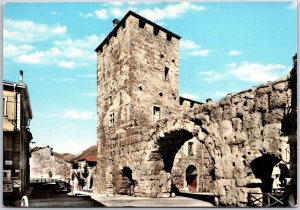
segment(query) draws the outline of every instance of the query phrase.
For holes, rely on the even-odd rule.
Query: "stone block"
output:
[[[223,114],[222,119],[225,120],[229,120],[234,117],[236,117],[236,108],[235,106],[231,106],[225,105],[227,106],[224,106],[223,110]]]
[[[232,95],[231,102],[234,104],[236,104],[242,101],[242,97],[239,95],[234,95],[233,97]]]
[[[248,135],[248,139],[251,141],[260,140],[262,139],[262,128],[260,127],[254,127],[256,128],[251,128],[247,130]]]
[[[231,101],[229,96],[227,96],[223,98],[219,101],[219,105],[223,107],[226,106],[230,106],[231,105]]]
[[[266,86],[261,86],[256,89],[256,93],[261,94],[261,93],[266,94],[273,92],[272,91],[272,87],[268,85]]]
[[[238,132],[240,132],[242,128],[242,120],[239,118],[232,118],[231,121],[232,119],[232,123],[233,131]]]
[[[289,96],[288,96],[287,92],[283,92],[275,91],[271,93],[270,97],[269,108],[272,109],[277,108],[281,108],[287,106],[288,102],[289,102],[288,97],[291,97]]]
[[[233,128],[232,130],[232,125],[231,121],[227,120],[223,120],[225,121],[221,121],[219,125],[219,130],[220,134],[224,137],[228,137],[232,132]]]
[[[263,120],[264,124],[268,124],[281,123],[282,119],[283,121],[284,113],[284,109],[280,108],[277,108],[270,110],[270,112],[267,112],[263,114]]]
[[[255,112],[257,113],[249,114],[244,115],[243,120],[243,129],[248,129],[258,127],[262,125],[262,118],[261,113]]]
[[[263,138],[266,140],[270,139],[274,139],[275,140],[280,138],[281,128],[281,124],[279,123],[275,123],[273,124],[268,124],[264,126],[263,131]]]
[[[210,117],[211,121],[216,122],[220,121],[222,118],[223,109],[221,107],[217,107],[217,108],[212,109],[210,115]]]
[[[268,94],[262,93],[258,94],[256,94],[256,97],[254,101],[255,103],[255,110],[258,111],[267,111],[269,108],[269,99]]]
[[[288,87],[288,83],[286,81],[282,81],[277,83],[276,82],[273,86],[273,89],[276,91],[286,91]]]

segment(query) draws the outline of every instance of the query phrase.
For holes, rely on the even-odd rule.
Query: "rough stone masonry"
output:
[[[204,104],[180,97],[178,92],[179,62],[179,36],[134,13],[130,10],[121,21],[114,20],[115,28],[97,48],[97,79],[98,95],[97,99],[98,117],[97,135],[98,155],[94,193],[99,194],[109,194],[124,193],[128,188],[124,180],[128,181],[131,190],[130,194],[136,196],[159,197],[171,196],[173,191],[191,191],[214,192],[218,198],[221,205],[243,206],[247,205],[247,194],[253,192],[269,192],[271,185],[271,175],[274,166],[285,158],[286,150],[289,146],[291,135],[283,131],[287,117],[291,111],[291,90],[289,77],[281,78],[273,82],[224,97],[219,102],[208,102]],[[192,184],[188,177],[197,177]],[[295,170],[295,158],[291,157],[294,161],[292,169]],[[292,138],[296,138],[295,131]]]

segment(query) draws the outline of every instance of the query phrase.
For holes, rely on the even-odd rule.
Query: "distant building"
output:
[[[64,181],[68,181],[70,174],[71,163],[66,162],[62,158],[56,157],[53,155],[52,148],[48,146],[42,147],[37,146],[31,149],[30,166],[30,178],[34,180],[37,180],[41,178],[49,178],[56,179]]]
[[[93,178],[95,170],[96,165],[97,163],[97,159],[96,155],[87,155],[77,160],[78,162],[78,168],[77,172],[81,172],[78,174],[82,174],[78,177],[82,177],[80,178],[83,179],[84,183],[83,190],[92,190],[93,188]],[[84,177],[86,172],[84,171],[87,169],[88,176],[86,177]]]
[[[29,146],[30,142],[33,138],[29,128],[30,122],[32,118],[32,112],[28,89],[26,85],[23,81],[23,71],[20,71],[20,80],[18,83],[6,81],[3,81],[3,153],[4,157],[3,160],[3,182],[4,204],[6,200],[11,200],[15,198],[17,199],[25,193],[29,186],[29,154]]]

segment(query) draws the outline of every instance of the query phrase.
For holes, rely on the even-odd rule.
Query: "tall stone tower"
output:
[[[143,141],[148,141],[143,136],[143,132],[147,131],[147,125],[151,125],[161,119],[168,118],[180,111],[178,90],[179,62],[179,40],[181,37],[131,11],[129,11],[121,21],[113,20],[114,28],[100,45],[96,48],[97,56],[97,80],[98,94],[97,98],[98,116],[97,134],[98,154],[97,176],[95,182],[95,192],[104,194],[117,193],[122,189],[122,175],[127,172],[127,177],[132,181],[142,173],[145,169],[138,163],[137,158],[143,155]]]

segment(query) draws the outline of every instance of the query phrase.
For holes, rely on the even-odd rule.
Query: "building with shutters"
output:
[[[31,119],[33,118],[28,88],[26,84],[23,81],[23,71],[20,71],[20,79],[18,83],[7,81],[3,81],[3,158],[3,192],[4,204],[10,205],[8,202],[21,197],[29,187],[30,174],[29,159],[30,154],[29,145],[33,138],[29,128]]]

